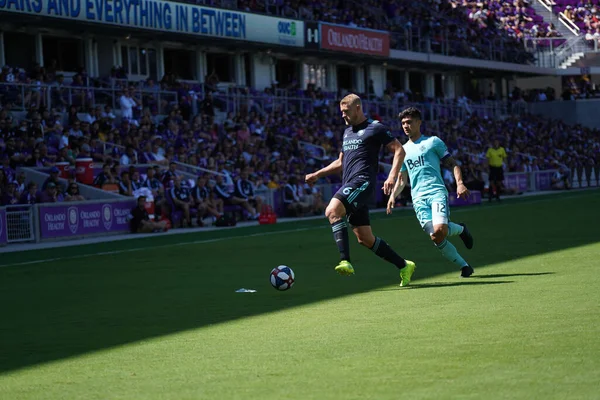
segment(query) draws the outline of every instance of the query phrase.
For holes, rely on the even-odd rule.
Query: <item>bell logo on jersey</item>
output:
[[[421,167],[425,165],[425,158],[422,154],[421,156],[417,157],[417,159],[413,161],[414,160],[407,160],[405,161],[409,170],[412,170],[413,168],[417,168]]]

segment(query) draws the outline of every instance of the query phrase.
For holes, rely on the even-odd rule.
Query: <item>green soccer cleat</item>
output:
[[[406,266],[400,270],[400,275],[401,281],[400,286],[403,287],[409,286],[411,279],[416,267],[415,263],[409,260],[405,260],[406,262]]]
[[[335,268],[335,270],[338,274],[346,276],[353,275],[354,273],[354,269],[352,265],[349,261],[345,260],[342,260]]]

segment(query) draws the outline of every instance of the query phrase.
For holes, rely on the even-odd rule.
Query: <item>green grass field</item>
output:
[[[352,277],[339,277],[333,270],[338,255],[327,222],[320,220],[180,235],[158,236],[147,239],[0,255],[0,399],[546,399],[600,399],[600,295],[598,225],[600,218],[600,194],[599,190],[520,199],[453,210],[453,220],[466,222],[476,239],[474,250],[467,251],[458,238],[451,239],[465,258],[475,267],[476,276],[460,280],[458,270],[441,256],[420,229],[412,211],[396,212],[394,216],[373,215],[373,229],[400,253],[418,263],[411,288],[399,288],[398,270],[353,242],[353,260],[357,273]],[[288,292],[279,292],[270,287],[268,278],[271,267],[286,263],[296,272],[296,285]],[[257,289],[258,293],[233,293],[240,287]]]

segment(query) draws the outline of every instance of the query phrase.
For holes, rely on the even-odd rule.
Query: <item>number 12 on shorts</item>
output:
[[[443,224],[448,224],[448,211],[446,202],[432,202],[432,221],[434,225]]]
[[[435,209],[437,213],[442,214],[446,212],[446,205],[442,203],[434,203],[434,209]]]

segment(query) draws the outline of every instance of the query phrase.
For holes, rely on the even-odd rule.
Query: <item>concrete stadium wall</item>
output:
[[[126,199],[126,197],[90,186],[82,184],[80,184],[79,187],[80,194],[90,201],[92,199],[97,200],[113,200]],[[26,182],[28,183],[32,181],[38,185],[38,190],[41,190],[42,185],[48,177],[49,175],[33,168],[21,167],[17,172],[24,172],[26,176]],[[59,180],[66,190],[68,186],[68,180],[59,177]]]
[[[515,86],[523,90],[536,89],[546,89],[547,87],[551,87],[555,90],[556,96],[560,96],[562,92],[562,77],[550,76],[541,76],[543,77],[520,78],[510,82],[509,85],[509,90],[512,91]]]
[[[600,129],[600,118],[598,115],[600,108],[600,99],[591,99],[587,100],[567,101],[561,101],[534,103],[528,105],[529,111],[533,114],[540,115],[549,118],[562,120],[569,124],[580,124],[586,127]]]

